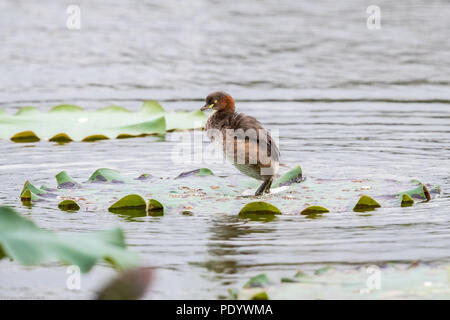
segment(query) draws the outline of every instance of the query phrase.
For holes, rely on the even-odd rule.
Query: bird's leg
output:
[[[255,194],[255,196],[259,196],[263,194],[265,191],[268,185],[270,190],[271,181],[272,183],[272,178],[270,178],[265,180],[264,181],[257,190]]]

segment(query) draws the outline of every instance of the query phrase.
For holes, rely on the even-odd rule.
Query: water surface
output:
[[[217,298],[229,288],[240,287],[249,277],[264,271],[274,278],[291,275],[299,268],[309,271],[328,264],[343,269],[366,264],[391,262],[406,264],[416,260],[439,266],[449,264],[450,180],[450,72],[449,15],[450,7],[447,1],[406,1],[399,5],[381,0],[382,30],[370,31],[366,27],[368,1],[324,1],[320,3],[281,1],[241,1],[237,4],[205,1],[152,3],[143,1],[78,1],[82,14],[82,30],[70,32],[65,26],[66,2],[3,1],[0,5],[0,107],[13,114],[20,106],[33,105],[45,110],[58,103],[75,103],[90,109],[117,103],[136,111],[144,99],[159,99],[166,109],[195,110],[201,106],[203,97],[214,89],[228,90],[236,99],[239,110],[256,116],[266,127],[279,130],[282,162],[289,166],[301,164],[306,175],[328,178],[408,177],[442,186],[444,193],[438,200],[408,208],[384,208],[365,216],[347,212],[314,220],[299,216],[281,216],[270,222],[247,221],[227,212],[188,216],[174,214],[131,222],[112,214],[64,213],[51,206],[29,209],[21,205],[18,197],[24,181],[52,182],[51,177],[65,169],[82,182],[98,167],[112,167],[131,177],[143,172],[173,177],[193,166],[168,163],[176,135],[189,133],[168,134],[166,141],[159,142],[146,138],[57,145],[52,143],[18,144],[4,140],[0,141],[0,204],[9,205],[31,218],[40,226],[59,233],[79,233],[119,226],[124,229],[131,249],[140,253],[145,264],[157,267],[157,279],[146,298]],[[82,278],[82,291],[66,290],[66,269],[58,264],[26,268],[2,259],[0,263],[0,298],[89,298],[114,272],[103,263]],[[203,163],[219,174],[244,179],[232,166]]]

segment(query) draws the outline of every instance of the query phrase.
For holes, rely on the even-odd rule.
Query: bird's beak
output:
[[[209,110],[207,109],[212,109],[214,107],[214,103],[209,105],[205,104],[200,110],[202,111]]]

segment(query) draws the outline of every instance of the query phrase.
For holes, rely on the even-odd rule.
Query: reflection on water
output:
[[[243,222],[241,218],[235,216],[223,215],[215,218],[211,222],[211,227],[209,228],[210,236],[208,242],[207,261],[198,265],[205,267],[206,269],[217,273],[217,279],[223,279],[222,274],[233,274],[241,272],[240,268],[245,267],[240,265],[245,264],[246,256],[257,254],[257,250],[248,249],[244,249],[242,243],[247,242],[251,246],[251,242],[248,242],[255,235],[257,236],[262,234],[266,237],[271,237],[270,233],[274,230],[275,226],[271,224],[260,224],[254,225]],[[265,220],[266,222],[271,220]]]

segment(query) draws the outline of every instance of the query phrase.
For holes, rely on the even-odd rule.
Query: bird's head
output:
[[[208,95],[205,99],[206,103],[200,110],[204,111],[210,109],[227,112],[234,112],[235,108],[235,106],[234,99],[228,93],[221,91],[217,91]]]

